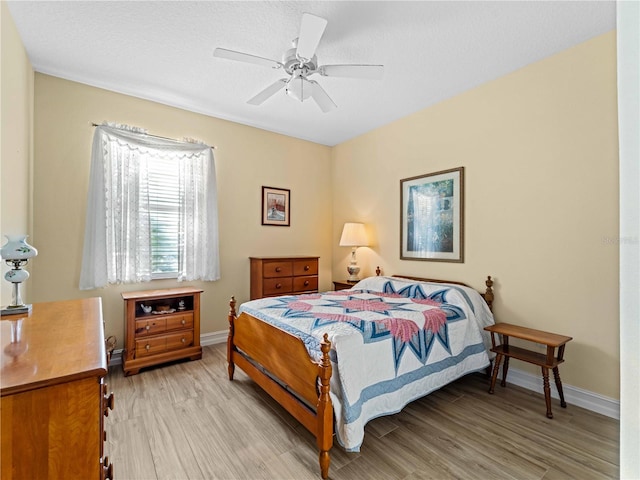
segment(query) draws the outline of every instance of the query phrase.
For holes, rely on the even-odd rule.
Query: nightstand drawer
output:
[[[166,350],[172,350],[187,347],[192,345],[193,341],[193,331],[187,331],[179,333],[166,336]]]
[[[136,357],[140,357],[160,353],[166,350],[166,337],[162,336],[163,337],[152,337],[139,340],[136,340]]]
[[[150,335],[160,333],[166,331],[166,318],[156,317],[155,318],[141,319],[135,321],[135,336],[137,337]]]
[[[193,316],[192,312],[187,314],[179,315],[173,315],[166,318],[166,330],[172,330],[184,328],[187,329],[193,328]]]

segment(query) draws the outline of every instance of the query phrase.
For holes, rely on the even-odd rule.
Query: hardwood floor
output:
[[[347,453],[336,444],[331,451],[330,478],[335,479],[533,479],[611,479],[619,477],[618,421],[569,404],[567,409],[560,408],[558,400],[553,400],[553,420],[546,419],[544,397],[516,386],[497,387],[494,396],[487,393],[489,380],[479,373],[463,378],[448,386],[408,405],[398,414],[373,420],[366,427],[365,439],[360,453]],[[237,368],[234,382],[227,380],[226,344],[203,347],[203,360],[178,363],[146,370],[135,376],[124,377],[120,366],[113,366],[108,377],[109,386],[115,393],[115,408],[105,421],[107,434],[106,452],[113,464],[117,480],[187,479],[320,479],[315,438]]]

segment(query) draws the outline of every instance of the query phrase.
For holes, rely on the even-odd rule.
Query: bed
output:
[[[491,276],[485,281],[486,290],[483,294],[462,283],[402,276],[377,276],[364,279],[350,289],[323,293],[262,298],[243,303],[237,311],[234,297],[230,302],[227,353],[229,379],[233,380],[236,365],[246,373],[316,437],[322,479],[327,479],[334,434],[339,444],[347,451],[360,451],[366,422],[379,416],[397,413],[407,404],[469,373],[486,369],[490,364],[489,350],[492,342],[484,327],[493,323],[491,308],[494,297]]]

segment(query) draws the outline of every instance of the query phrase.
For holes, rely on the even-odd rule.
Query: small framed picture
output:
[[[464,167],[462,167],[400,180],[401,196],[401,244],[400,259],[423,260],[464,263]]]
[[[286,189],[262,186],[262,225],[286,226],[290,226],[290,190]]]

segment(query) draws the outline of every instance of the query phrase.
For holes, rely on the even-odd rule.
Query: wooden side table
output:
[[[352,282],[345,280],[343,281],[333,281],[335,291],[347,289],[351,289],[357,282]]]
[[[553,371],[555,382],[563,408],[566,408],[558,366],[560,363],[564,362],[564,352],[566,343],[570,341],[572,337],[565,336],[506,323],[500,323],[483,328],[491,333],[492,343],[491,351],[497,353],[490,386],[489,393],[493,394],[496,380],[501,362],[504,358],[503,373],[501,385],[505,388],[509,362],[509,358],[513,358],[540,366],[542,370],[543,382],[546,406],[546,417],[552,418],[549,378],[549,368]],[[509,345],[509,336],[547,346],[546,354],[535,352],[527,349]],[[495,333],[502,335],[502,344],[496,345]],[[554,351],[558,348],[557,355]]]

